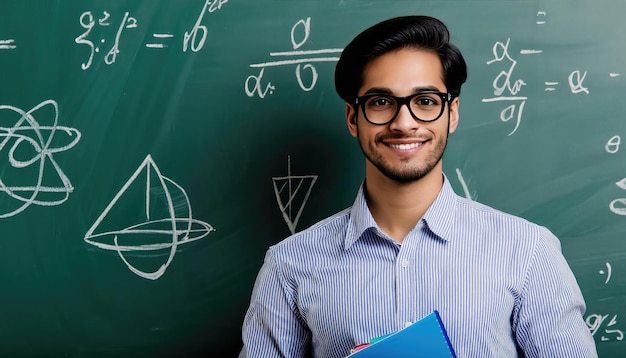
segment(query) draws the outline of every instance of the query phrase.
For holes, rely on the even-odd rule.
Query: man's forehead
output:
[[[417,92],[421,90],[435,90],[445,92],[446,89],[443,77],[443,69],[440,58],[435,52],[420,49],[410,48],[404,48],[391,51],[376,57],[371,60],[363,67],[362,80],[359,92],[368,91],[373,88],[380,88],[383,92],[388,91],[393,92],[399,90]]]

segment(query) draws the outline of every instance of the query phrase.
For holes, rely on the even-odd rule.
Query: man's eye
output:
[[[426,106],[424,107],[430,106],[434,106],[439,105],[439,103],[438,99],[427,96],[421,96],[419,97],[415,97],[414,99],[414,103],[419,106]]]
[[[368,102],[368,106],[381,107],[389,106],[393,105],[393,101],[387,97],[372,97]]]

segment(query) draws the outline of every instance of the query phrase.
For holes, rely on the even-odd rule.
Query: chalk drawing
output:
[[[0,218],[7,218],[23,212],[29,205],[52,206],[59,205],[65,202],[74,188],[53,156],[54,154],[68,150],[75,146],[81,138],[81,133],[76,129],[58,125],[59,110],[58,105],[54,100],[46,100],[28,111],[9,105],[0,105],[0,155],[7,155],[9,165],[1,169],[0,180],[0,192],[5,194],[14,200],[3,201],[0,210]],[[43,125],[34,116],[43,117],[52,114],[46,118],[39,118],[48,125]]]
[[[314,185],[317,179],[317,175],[291,176],[290,156],[288,156],[288,172],[287,176],[272,178],[276,199],[284,219],[288,226],[292,234],[295,233],[296,227]],[[302,194],[301,190],[307,190],[300,202],[296,202],[299,193]],[[299,205],[294,218],[293,211],[293,207]]]
[[[205,222],[192,218],[192,212],[188,197],[184,189],[173,181],[163,175],[149,154],[94,223],[85,236],[84,240],[88,243],[102,249],[115,251],[130,270],[134,273],[143,278],[155,280],[162,276],[174,258],[178,246],[198,240],[207,236],[210,232],[215,231],[213,227]],[[151,271],[143,270],[133,265],[125,254],[130,252],[145,253],[146,258],[166,252],[168,256],[165,262],[157,270]],[[136,193],[145,198],[145,202],[141,203],[137,207],[125,206],[125,203],[137,203],[131,193]],[[122,225],[119,221],[107,222],[107,217],[115,214],[118,218],[127,219],[127,223]],[[135,208],[142,212],[137,214],[142,220],[137,222],[132,218],[134,213],[124,213]],[[137,182],[141,175],[145,175],[145,183]],[[126,196],[130,197],[121,205]]]

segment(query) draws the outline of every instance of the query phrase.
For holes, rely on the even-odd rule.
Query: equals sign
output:
[[[542,11],[539,11],[537,14],[538,18],[540,16],[546,17],[547,13]],[[537,19],[536,24],[541,25],[543,25],[547,22],[543,20],[538,20]]]
[[[559,84],[559,82],[546,82],[544,83],[546,86],[545,91],[555,91],[556,89],[557,88],[553,87]]]
[[[166,39],[171,38],[174,36],[171,34],[166,33],[162,34],[156,33],[151,36],[156,39]],[[168,46],[162,43],[149,43],[145,45],[147,46],[145,47],[151,48],[155,48],[160,49],[165,48]]]
[[[17,46],[13,45],[14,41],[13,39],[8,39],[10,40],[0,40],[0,50],[3,49],[15,49],[16,47]]]

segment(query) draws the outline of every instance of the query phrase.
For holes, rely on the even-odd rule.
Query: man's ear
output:
[[[449,104],[450,108],[449,129],[449,133],[454,133],[458,125],[459,117],[459,108],[460,102],[458,97],[455,97]]]
[[[354,107],[346,102],[346,108],[345,113],[347,125],[350,132],[353,137],[357,137],[357,113]]]

